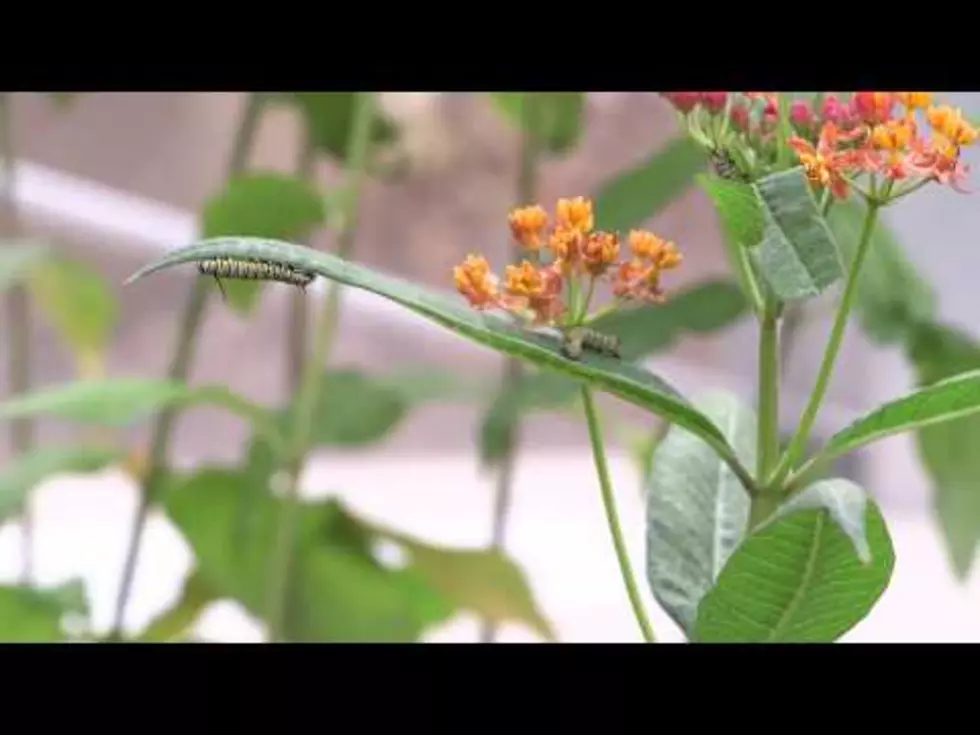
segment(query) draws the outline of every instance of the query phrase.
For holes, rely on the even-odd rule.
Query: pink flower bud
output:
[[[711,114],[716,114],[724,110],[728,99],[728,92],[705,92],[701,94],[702,102]]]
[[[677,110],[684,114],[688,113],[696,107],[701,101],[702,94],[698,92],[672,92],[670,93],[662,93],[662,96],[668,100]]]
[[[732,124],[736,129],[743,132],[748,130],[750,121],[749,107],[743,103],[736,103],[731,109],[729,118]]]
[[[848,110],[835,96],[831,95],[824,100],[821,115],[822,122],[831,122],[840,125],[845,119],[849,117]]]
[[[813,111],[809,103],[803,100],[798,100],[793,102],[790,112],[790,119],[792,123],[800,127],[808,127],[812,125],[815,119]]]

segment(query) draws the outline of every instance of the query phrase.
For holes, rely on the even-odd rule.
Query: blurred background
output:
[[[169,363],[193,269],[172,269],[125,289],[121,284],[137,267],[198,236],[198,212],[223,185],[232,136],[246,96],[234,93],[96,93],[80,95],[63,111],[38,94],[11,94],[18,159],[16,197],[23,228],[92,265],[116,288],[121,307],[108,364],[110,376],[163,376]],[[512,207],[519,149],[517,134],[480,94],[386,93],[384,107],[401,125],[410,163],[397,179],[369,182],[364,196],[356,260],[436,288],[451,289],[451,270],[470,250],[482,250],[496,264],[508,258],[507,211]],[[573,416],[544,414],[527,418],[518,457],[507,546],[560,641],[639,641],[609,540],[584,425]],[[494,476],[481,469],[473,444],[485,406],[425,404],[381,443],[362,449],[317,451],[303,479],[309,497],[338,496],[362,515],[436,543],[478,549],[489,543]],[[875,495],[890,526],[897,558],[893,582],[880,603],[845,641],[980,641],[980,580],[954,578],[932,508],[930,488],[910,435],[877,443],[848,462],[847,473]],[[42,585],[84,579],[96,630],[109,627],[136,501],[134,482],[119,469],[50,478],[35,489],[30,501],[36,524],[35,577]],[[980,336],[977,324],[980,214],[974,198],[931,188],[897,205],[887,216],[908,256],[936,288],[942,319]],[[540,201],[549,210],[559,196],[591,195],[610,177],[641,160],[679,134],[674,111],[655,94],[589,93],[583,139],[574,152],[542,164]],[[493,381],[502,368],[497,354],[453,336],[369,294],[347,291],[334,363],[380,371],[438,366]],[[286,398],[284,327],[290,289],[273,285],[251,318],[241,318],[215,298],[209,308],[190,379],[196,383],[220,382],[262,404],[279,405]],[[755,328],[745,320],[732,330],[683,338],[670,352],[651,358],[654,368],[686,393],[717,386],[754,396]],[[909,389],[914,382],[904,357],[850,330],[819,429],[825,437],[862,412]],[[193,559],[185,540],[161,513],[151,514],[126,621],[126,630],[137,631],[176,600]],[[715,217],[706,195],[693,187],[645,226],[680,244],[686,265],[670,278],[669,289],[729,273]],[[245,449],[246,426],[225,412],[197,408],[180,415],[170,462],[181,468],[238,461]],[[815,376],[830,319],[819,313],[804,326],[787,369],[783,422],[792,428]],[[292,172],[300,143],[298,121],[287,109],[265,114],[249,165],[252,170]],[[638,572],[643,570],[643,503],[637,470],[626,446],[614,439],[609,449],[615,488]],[[261,641],[263,627],[237,603],[225,599],[210,605],[196,626],[200,638],[224,641]],[[72,355],[40,318],[32,326],[34,386],[68,382],[76,375]],[[476,641],[480,627],[476,614],[462,613],[424,635],[430,641]],[[0,578],[7,583],[19,575],[21,547],[15,522],[0,527]],[[37,443],[55,445],[74,441],[74,425],[41,418]],[[678,642],[682,635],[655,605],[643,586],[659,638]],[[510,623],[500,630],[499,641],[539,641],[527,627]],[[974,117],[980,114],[980,94],[953,94],[949,99]],[[126,429],[127,442],[146,444],[148,421]],[[610,417],[635,417],[631,408],[612,400],[602,402]],[[317,181],[328,187],[340,174],[326,161],[317,170]],[[8,430],[0,432],[0,463],[10,459]],[[5,359],[0,378],[7,386]]]

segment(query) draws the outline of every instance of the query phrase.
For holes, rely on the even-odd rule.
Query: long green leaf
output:
[[[973,565],[980,539],[980,493],[977,489],[977,479],[980,475],[980,416],[974,415],[953,422],[928,426],[917,431],[917,441],[920,457],[933,482],[933,505],[941,527],[946,549],[954,572],[961,580],[966,579]],[[911,332],[909,340],[909,357],[921,385],[929,386],[962,372],[980,370],[980,346],[972,336],[958,329],[938,324],[922,324]]]
[[[729,559],[712,590],[704,598],[697,614],[696,641],[708,642],[834,642],[868,614],[888,585],[894,567],[894,553],[884,520],[875,505],[861,488],[842,478],[818,482],[787,502],[761,527],[748,536]]]
[[[701,439],[673,426],[653,453],[652,461],[654,468],[646,488],[647,512],[646,540],[647,546],[647,578],[654,596],[664,609],[685,631],[689,637],[693,636],[699,602],[714,584],[725,563],[745,534],[749,512],[749,497],[737,479]],[[737,451],[740,460],[747,466],[755,465],[756,416],[737,397],[726,393],[708,393],[695,404],[714,421]]]
[[[12,397],[0,403],[0,420],[47,414],[70,420],[108,425],[125,425],[168,407],[201,404],[219,405],[249,421],[256,430],[278,445],[281,439],[269,413],[261,407],[221,386],[190,387],[176,381],[157,379],[116,378],[112,379],[80,381],[49,387],[33,392]]]
[[[210,257],[257,258],[308,270],[346,285],[380,295],[462,336],[508,355],[522,359],[592,385],[662,416],[702,437],[727,461],[746,483],[752,483],[749,474],[738,462],[731,448],[716,427],[664,380],[640,367],[603,356],[590,355],[579,361],[569,359],[562,354],[559,340],[556,336],[522,330],[503,317],[475,312],[454,299],[396,278],[379,273],[329,254],[284,242],[251,238],[229,238],[204,241],[173,251],[156,262],[141,269],[128,279],[127,284],[162,269]]]
[[[833,436],[823,450],[801,469],[801,473],[817,462],[825,463],[867,444],[895,434],[966,417],[980,412],[980,370],[975,370],[936,382],[899,399],[886,403]]]
[[[644,161],[603,184],[595,198],[596,224],[601,229],[611,231],[623,231],[638,227],[691,187],[694,183],[696,174],[707,167],[707,159],[704,150],[689,137],[683,136],[672,140]]]

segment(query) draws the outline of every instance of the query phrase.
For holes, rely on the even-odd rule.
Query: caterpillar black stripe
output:
[[[276,281],[296,286],[304,290],[317,277],[314,273],[283,264],[251,259],[214,258],[202,260],[198,264],[199,274],[213,276],[225,299],[225,292],[220,279],[227,278],[249,280]]]
[[[582,327],[576,327],[565,332],[562,347],[563,354],[570,359],[579,360],[585,350],[621,359],[621,345],[618,337],[600,332],[596,330]]]
[[[722,179],[730,181],[740,181],[744,182],[749,179],[740,169],[730,152],[722,148],[715,148],[710,151],[709,156],[712,167],[716,174]]]

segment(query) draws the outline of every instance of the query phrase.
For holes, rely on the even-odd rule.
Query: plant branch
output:
[[[760,325],[760,334],[758,360],[758,410],[757,463],[756,478],[765,478],[779,460],[780,442],[779,411],[780,377],[780,342],[779,327],[780,305],[770,293],[766,298]],[[765,518],[772,509],[769,496],[773,492],[764,485],[752,498],[752,509],[750,515],[750,528]]]
[[[587,421],[596,470],[600,485],[605,512],[622,576],[633,611],[645,642],[652,643],[656,641],[652,626],[645,612],[634,573],[633,573],[615,505],[615,500],[609,475],[603,443],[602,430],[591,390],[586,384],[580,388]]]
[[[862,266],[869,250],[880,206],[873,199],[869,204],[853,260],[850,268],[845,286],[814,388],[800,422],[798,429],[781,461],[773,474],[771,481],[767,485],[778,486],[801,458],[806,448],[810,435],[829,385],[837,357],[842,343],[848,320],[858,288]]]
[[[528,92],[524,97],[519,169],[517,178],[516,197],[518,206],[529,206],[536,197],[538,186],[540,149],[535,131],[537,123],[538,96]],[[520,416],[516,413],[512,418],[512,439],[500,459],[493,503],[491,541],[491,550],[498,551],[503,548],[512,502],[512,490],[520,428]],[[518,358],[509,358],[505,362],[501,388],[502,393],[517,389],[523,379],[523,366]],[[480,638],[481,643],[490,643],[494,641],[497,631],[492,619],[485,619],[482,624]],[[523,252],[518,246],[514,252],[514,260],[519,260]]]
[[[175,409],[161,412],[152,433],[149,466],[141,486],[136,514],[132,529],[115,609],[114,620],[108,638],[117,641],[121,635],[125,611],[134,578],[142,536],[150,508],[156,500],[157,489],[163,474],[169,444],[179,411]],[[182,382],[186,381],[194,356],[198,334],[203,323],[203,317],[212,285],[208,279],[197,278],[191,288],[191,293],[184,306],[176,351],[168,373],[168,378]],[[250,93],[235,136],[227,169],[227,180],[240,175],[245,169],[256,136],[265,98],[259,93]]]
[[[316,406],[320,404],[321,373],[333,343],[339,316],[341,285],[332,281],[319,317],[312,355],[305,363],[300,387],[293,405],[293,418],[291,440],[291,456],[287,458],[289,482],[279,515],[276,542],[273,553],[267,620],[272,642],[282,640],[287,617],[292,563],[295,550],[295,533],[299,508],[299,477],[310,447],[310,438]],[[347,174],[341,207],[342,219],[338,236],[337,256],[349,259],[355,240],[361,191],[366,175],[376,101],[373,93],[365,92],[356,95],[354,117],[347,150],[346,162]]]
[[[307,356],[308,314],[306,292],[301,289],[294,289],[287,318],[287,373],[290,393],[295,394],[301,383],[303,367]],[[300,179],[308,182],[314,179],[316,151],[307,119],[303,115],[302,141],[297,164],[297,172]]]
[[[21,282],[12,286],[7,295],[7,302],[9,338],[9,359],[8,368],[11,394],[16,395],[28,392],[30,388],[31,342],[31,312],[27,287]],[[12,124],[11,93],[0,93],[0,158],[2,162],[2,199],[5,210],[2,231],[4,236],[15,238],[21,234],[21,226],[16,198],[16,147],[14,142]],[[22,553],[21,579],[23,584],[30,584],[33,573],[33,520],[29,505],[26,501],[20,515]],[[31,417],[12,419],[10,430],[12,455],[19,456],[28,453],[35,443],[35,423]]]

